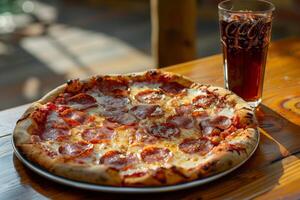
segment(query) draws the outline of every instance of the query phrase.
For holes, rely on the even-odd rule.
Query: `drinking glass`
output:
[[[225,87],[238,95],[248,102],[252,107],[256,107],[260,104],[262,95],[264,76],[267,55],[271,32],[273,12],[275,8],[273,4],[264,0],[226,0],[218,4],[219,16],[220,34],[223,53],[224,76],[225,80]]]

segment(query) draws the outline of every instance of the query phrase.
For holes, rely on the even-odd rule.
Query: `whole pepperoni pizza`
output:
[[[40,100],[34,103],[30,107],[18,121],[14,131],[14,142],[24,157],[53,174],[75,180],[105,185],[122,186],[142,186],[169,185],[203,178],[232,168],[244,161],[253,152],[258,140],[257,123],[251,107],[239,97],[231,92],[222,88],[196,83],[182,76],[156,70],[125,75],[109,75],[92,77],[86,80],[72,80],[50,92]]]

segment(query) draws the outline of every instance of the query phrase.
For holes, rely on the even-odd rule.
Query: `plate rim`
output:
[[[69,179],[64,177],[53,174],[42,168],[32,163],[24,157],[22,153],[20,153],[18,149],[15,145],[13,134],[12,135],[11,144],[12,142],[13,149],[16,156],[25,166],[34,172],[45,178],[58,183],[69,186],[88,190],[106,192],[129,193],[150,193],[167,192],[186,189],[189,188],[202,185],[211,182],[224,176],[230,173],[235,170],[241,166],[250,159],[258,147],[260,140],[260,131],[256,128],[257,136],[257,141],[253,151],[249,154],[247,158],[235,166],[227,170],[208,177],[188,182],[181,183],[173,185],[163,186],[134,187],[120,186],[109,186],[83,182],[78,181]]]

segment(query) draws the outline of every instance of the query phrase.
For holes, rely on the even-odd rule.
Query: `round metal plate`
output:
[[[108,186],[100,185],[89,183],[77,181],[69,179],[59,176],[53,174],[36,165],[32,163],[24,157],[22,153],[17,149],[12,138],[12,143],[15,154],[18,158],[24,165],[32,170],[38,174],[46,178],[59,183],[66,185],[83,189],[91,190],[95,191],[121,193],[150,193],[165,192],[185,189],[205,184],[222,177],[228,174],[236,169],[245,163],[253,154],[257,148],[260,140],[260,135],[258,131],[258,138],[256,146],[250,154],[247,159],[232,168],[225,171],[208,177],[193,181],[174,185],[166,186],[144,187],[126,187]]]

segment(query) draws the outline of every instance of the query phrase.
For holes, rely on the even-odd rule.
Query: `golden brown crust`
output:
[[[110,185],[141,186],[164,185],[169,185],[194,180],[200,177],[204,177],[224,171],[233,167],[239,164],[243,161],[248,158],[253,151],[258,141],[258,133],[256,130],[256,120],[253,112],[250,106],[240,98],[231,92],[222,88],[195,83],[186,77],[168,72],[163,72],[156,69],[151,71],[122,75],[115,75],[97,76],[81,81],[74,81],[69,84],[65,84],[51,91],[41,99],[31,105],[23,115],[21,120],[18,121],[14,131],[14,140],[17,146],[28,159],[38,164],[52,173],[61,176],[76,180],[89,182],[99,184]],[[121,77],[130,80],[142,80],[146,77],[154,80],[162,77],[172,82],[177,82],[187,87],[196,88],[201,88],[205,87],[209,92],[217,93],[219,97],[223,97],[226,102],[230,102],[234,107],[235,113],[238,117],[241,125],[248,128],[243,131],[238,133],[233,137],[225,140],[211,151],[203,160],[199,166],[192,168],[184,168],[176,166],[162,167],[155,169],[148,170],[144,173],[133,176],[124,176],[117,170],[108,167],[104,165],[89,165],[75,164],[61,159],[49,157],[38,144],[31,144],[30,138],[31,134],[28,131],[30,126],[35,126],[35,122],[28,116],[37,108],[44,104],[55,99],[61,93],[66,90],[75,91],[82,87],[90,87],[91,83],[100,78],[109,78],[118,80]]]
[[[51,172],[57,175],[69,178],[74,180],[83,181],[94,183],[110,185],[119,185],[121,180],[115,180],[116,177],[111,177],[105,172],[107,168],[103,166],[99,165],[97,166],[68,163],[62,159],[56,158],[52,158],[42,149],[41,145],[37,144],[24,144],[19,146],[22,153],[30,160]]]

